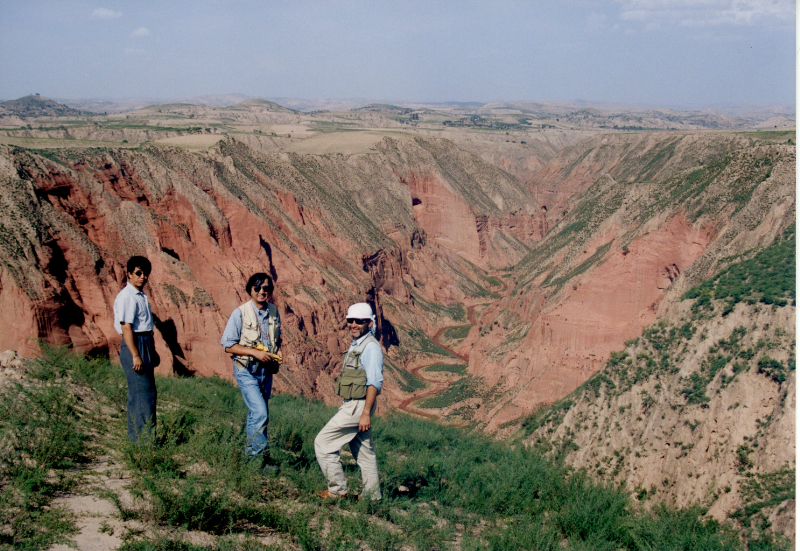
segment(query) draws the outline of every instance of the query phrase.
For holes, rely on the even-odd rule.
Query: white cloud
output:
[[[144,37],[149,35],[150,34],[148,29],[143,27],[142,27],[133,31],[130,36],[133,37]]]
[[[795,16],[795,0],[616,0],[621,5],[620,18],[625,21],[642,23],[650,28],[671,24],[677,24],[683,26],[731,25],[749,25],[764,19],[793,21]]]
[[[115,11],[104,8],[97,8],[92,12],[91,17],[93,19],[114,19],[121,18],[123,14],[120,12]]]

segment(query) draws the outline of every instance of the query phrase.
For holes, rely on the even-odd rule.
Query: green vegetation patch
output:
[[[423,309],[436,315],[447,317],[457,322],[466,320],[466,311],[463,304],[459,303],[444,306],[428,301],[413,291],[413,288],[406,282],[405,284],[414,301],[415,305],[419,306]]]
[[[417,402],[417,405],[422,408],[431,409],[447,407],[465,400],[479,396],[484,383],[482,378],[463,377],[438,394]]]
[[[406,329],[406,331],[410,340],[409,345],[414,347],[423,353],[428,354],[452,357],[453,355],[447,350],[439,346],[424,332],[420,329]]]
[[[715,307],[711,300],[725,300],[722,315],[730,313],[738,302],[753,304],[758,302],[770,305],[782,306],[795,303],[795,280],[796,268],[795,264],[796,238],[795,226],[791,225],[780,240],[757,253],[751,258],[740,261],[730,266],[714,277],[691,289],[685,293],[683,299],[697,299],[692,308],[693,313],[697,315],[715,312]]]
[[[400,368],[394,364],[391,359],[384,357],[384,364],[387,369],[388,370],[395,374],[397,382],[401,391],[407,393],[411,393],[427,387],[427,383],[415,374]]]
[[[463,364],[435,364],[425,368],[425,371],[430,372],[440,372],[453,373],[457,374],[462,375],[466,373],[467,366]]]
[[[465,339],[468,335],[472,325],[464,325],[448,328],[443,334],[444,337],[449,340],[461,340]]]
[[[610,248],[613,242],[609,242],[600,247],[588,258],[580,264],[570,270],[565,274],[559,277],[552,278],[553,271],[542,284],[543,287],[547,286],[552,287],[561,287],[568,281],[580,275],[596,264],[601,261]]]
[[[789,465],[770,473],[755,474],[743,480],[739,491],[743,501],[746,505],[733,513],[731,517],[740,520],[749,526],[756,521],[762,524],[766,524],[767,518],[761,514],[764,509],[774,507],[789,500],[795,500],[795,469]]]
[[[87,435],[89,428],[81,419],[78,402],[64,381],[55,379],[48,370],[36,369],[31,365],[29,381],[9,384],[0,389],[0,483],[0,549],[45,549],[56,543],[67,543],[71,534],[77,532],[74,516],[66,508],[52,506],[51,502],[58,495],[74,487],[77,478],[75,467],[88,460]]]

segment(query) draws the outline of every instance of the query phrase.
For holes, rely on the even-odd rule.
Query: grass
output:
[[[446,339],[451,340],[461,340],[465,339],[468,335],[472,325],[462,325],[449,328],[445,331],[443,335]]]
[[[796,229],[793,225],[784,232],[782,237],[770,246],[758,252],[749,259],[743,259],[727,268],[714,277],[691,289],[685,293],[684,299],[697,299],[692,309],[695,315],[715,311],[713,300],[725,300],[722,315],[729,313],[738,302],[753,304],[758,302],[770,305],[783,306],[789,303],[795,304],[795,273]]]
[[[49,505],[55,496],[73,486],[75,477],[71,470],[78,464],[87,460],[87,436],[79,417],[76,398],[63,382],[54,382],[33,372],[31,379],[24,384],[16,383],[5,386],[0,391],[0,524],[0,549],[42,549],[56,543],[66,542],[69,535],[77,531],[74,519],[67,510]]]
[[[435,395],[418,402],[419,407],[431,409],[446,407],[470,398],[476,397],[480,395],[481,380],[470,377],[463,377],[451,385],[443,391]]]
[[[427,387],[427,383],[421,378],[411,372],[396,366],[391,359],[384,357],[384,363],[385,367],[396,375],[396,381],[399,387],[402,392],[411,393],[417,390],[422,389]]]
[[[223,379],[157,378],[159,393],[159,422],[153,447],[126,443],[124,415],[107,417],[102,410],[116,411],[124,401],[124,379],[120,368],[104,359],[89,359],[52,349],[30,368],[30,384],[6,388],[2,408],[3,450],[2,465],[3,510],[0,545],[7,549],[44,549],[56,541],[65,541],[75,526],[66,513],[42,506],[87,457],[87,428],[101,420],[108,436],[92,444],[123,461],[130,475],[130,490],[136,498],[133,506],[120,507],[120,516],[153,526],[174,527],[149,536],[142,531],[125,534],[123,550],[221,550],[294,548],[307,549],[606,549],[613,550],[673,549],[744,550],[731,529],[705,518],[699,509],[678,510],[659,505],[651,511],[638,508],[623,489],[595,482],[584,473],[563,468],[532,449],[493,441],[486,436],[395,413],[373,420],[384,498],[379,504],[352,500],[324,504],[314,494],[325,486],[314,457],[313,438],[335,410],[315,400],[277,394],[270,403],[270,437],[274,460],[280,464],[280,476],[264,474],[242,457],[245,408],[238,389]],[[185,540],[185,530],[204,530],[214,542],[200,547]],[[280,536],[281,543],[269,547],[259,542],[253,535],[266,529]],[[345,460],[345,472],[356,490],[358,471]],[[79,412],[75,391],[86,395]],[[43,496],[36,504],[29,496]]]
[[[425,368],[425,371],[430,372],[440,372],[453,373],[461,375],[465,375],[467,366],[462,364],[434,364],[436,365],[431,365]]]

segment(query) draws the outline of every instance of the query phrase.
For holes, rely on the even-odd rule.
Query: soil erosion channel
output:
[[[435,365],[441,365],[441,361],[425,364],[411,369],[410,372],[432,386],[426,391],[403,400],[398,407],[402,411],[412,414],[432,419],[437,419],[441,417],[433,413],[421,411],[411,405],[416,402],[444,391],[459,379],[454,379],[443,381],[439,379],[433,379],[423,374],[424,370]],[[468,355],[460,354],[442,342],[442,336],[450,329],[464,325],[457,324],[441,327],[431,339],[434,343],[468,365],[470,360]],[[476,306],[488,306],[489,303],[470,306],[467,311],[468,322],[472,326],[477,324],[475,313]],[[503,288],[503,293],[507,292],[507,284],[500,278],[499,282]]]

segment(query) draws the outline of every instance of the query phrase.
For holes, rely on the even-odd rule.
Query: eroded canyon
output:
[[[34,356],[41,340],[91,353],[116,355],[119,346],[110,305],[124,281],[124,262],[132,253],[148,255],[154,267],[148,292],[155,316],[162,374],[230,377],[230,362],[218,344],[227,316],[244,299],[244,281],[254,271],[269,270],[276,282],[274,300],[283,317],[285,361],[276,390],[333,400],[331,381],[344,348],[343,313],[353,300],[374,303],[387,360],[384,408],[397,407],[510,436],[522,430],[529,443],[559,442],[576,466],[590,467],[615,453],[627,456],[612,477],[684,505],[714,493],[713,510],[721,517],[739,507],[735,492],[713,492],[741,484],[738,451],[760,432],[763,473],[794,466],[794,324],[794,300],[749,311],[753,304],[696,323],[690,347],[704,351],[742,326],[777,343],[771,358],[788,367],[782,382],[762,374],[754,356],[745,374],[703,403],[693,404],[675,390],[656,407],[642,405],[642,395],[659,396],[654,377],[622,396],[598,393],[581,411],[570,401],[567,415],[531,423],[544,409],[585,385],[625,348],[633,359],[646,353],[630,343],[660,319],[679,325],[688,309],[683,293],[785,237],[795,221],[795,134],[783,132],[681,130],[625,132],[559,124],[503,109],[494,126],[451,126],[452,113],[379,107],[357,111],[304,114],[264,102],[246,102],[233,107],[165,106],[97,120],[43,119],[21,128],[7,124],[0,147],[0,347]],[[691,447],[692,481],[674,457],[636,448],[630,438],[674,446],[675,438],[648,436],[667,414],[682,443],[726,430],[728,441],[721,452]],[[704,355],[686,356],[667,386],[677,388],[704,365]],[[599,442],[587,420],[597,423],[623,423],[632,436]],[[738,386],[762,406],[739,429],[732,404],[749,404]],[[602,396],[620,415],[594,412]],[[785,513],[778,524],[787,534],[794,517]],[[702,428],[683,429],[685,420]]]

